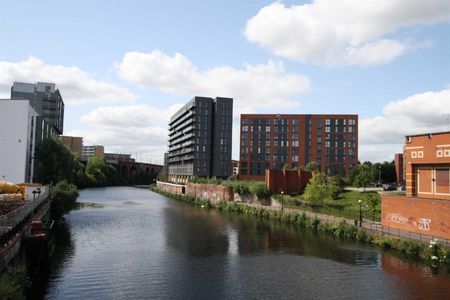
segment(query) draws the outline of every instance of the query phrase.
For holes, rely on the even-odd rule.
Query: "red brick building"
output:
[[[403,154],[401,153],[396,153],[394,157],[394,162],[396,177],[396,182],[400,184],[404,184],[404,171]]]
[[[290,169],[299,168],[313,161],[317,162],[320,170],[331,175],[348,176],[353,167],[357,166],[358,156],[358,115],[315,115],[289,114],[285,115],[267,114],[242,114],[241,118],[240,135],[240,155],[239,178],[247,180],[264,180],[265,169],[274,169],[281,170],[286,164]]]
[[[382,195],[381,204],[381,211],[382,225],[423,235],[442,238],[450,240],[450,132],[435,133],[407,136],[405,142],[403,155],[406,181],[406,196],[392,195]]]
[[[404,148],[404,157],[406,181],[406,195],[428,198],[450,199],[450,132],[440,132],[427,134],[407,136]]]

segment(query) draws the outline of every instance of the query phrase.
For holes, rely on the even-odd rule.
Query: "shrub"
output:
[[[250,189],[252,194],[253,194],[260,198],[266,198],[270,197],[271,193],[270,192],[263,183],[255,183],[253,184],[252,184]]]
[[[51,203],[51,214],[53,219],[58,219],[60,218],[74,208],[78,194],[77,188],[74,184],[70,184],[65,181],[61,181],[56,184],[52,189],[50,197]]]
[[[28,287],[30,287],[30,281],[27,275],[26,271],[24,267],[15,267],[7,270],[0,278],[0,291],[1,299],[25,299],[25,292]]]

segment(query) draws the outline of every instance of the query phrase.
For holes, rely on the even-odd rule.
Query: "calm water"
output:
[[[276,299],[328,299],[332,298],[351,299],[359,298],[372,299],[437,299],[450,297],[450,276],[443,274],[434,274],[428,267],[412,262],[408,262],[395,253],[383,252],[376,248],[343,241],[282,225],[190,206],[145,190],[125,187],[81,190],[79,201],[102,204],[102,208],[85,208],[71,212],[66,218],[65,225],[59,227],[57,252],[49,271],[49,276],[40,283],[46,290],[34,292],[36,298],[43,296],[47,299]]]

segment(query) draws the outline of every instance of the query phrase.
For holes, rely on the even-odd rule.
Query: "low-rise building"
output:
[[[38,113],[31,107],[29,101],[17,100],[8,100],[0,100],[0,180],[16,183],[32,183],[34,174],[34,166],[37,128],[36,124],[39,117]]]
[[[88,159],[91,157],[105,158],[104,150],[104,146],[100,145],[93,145],[91,146],[83,146],[82,157],[83,158],[87,160]]]
[[[405,170],[406,196],[383,194],[381,202],[382,225],[416,234],[442,238],[450,240],[450,220],[449,216],[450,206],[450,131],[406,136],[403,155]]]
[[[63,144],[68,148],[76,155],[79,157],[81,157],[83,149],[83,139],[82,137],[66,136],[60,136],[60,138]]]

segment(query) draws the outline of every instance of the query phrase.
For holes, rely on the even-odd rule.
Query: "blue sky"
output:
[[[0,0],[0,97],[7,97],[12,81],[53,81],[59,87],[66,103],[65,134],[85,136],[85,144],[104,144],[107,151],[131,153],[144,161],[161,159],[166,143],[167,119],[180,105],[196,95],[213,96],[227,96],[235,98],[236,122],[240,113],[254,112],[289,113],[357,113],[360,117],[360,160],[383,160],[392,158],[394,153],[401,151],[402,135],[420,132],[447,130],[445,116],[450,106],[450,4],[445,1],[407,1],[403,0],[357,1],[246,1],[15,1]],[[238,157],[238,137],[235,129],[233,156]]]

